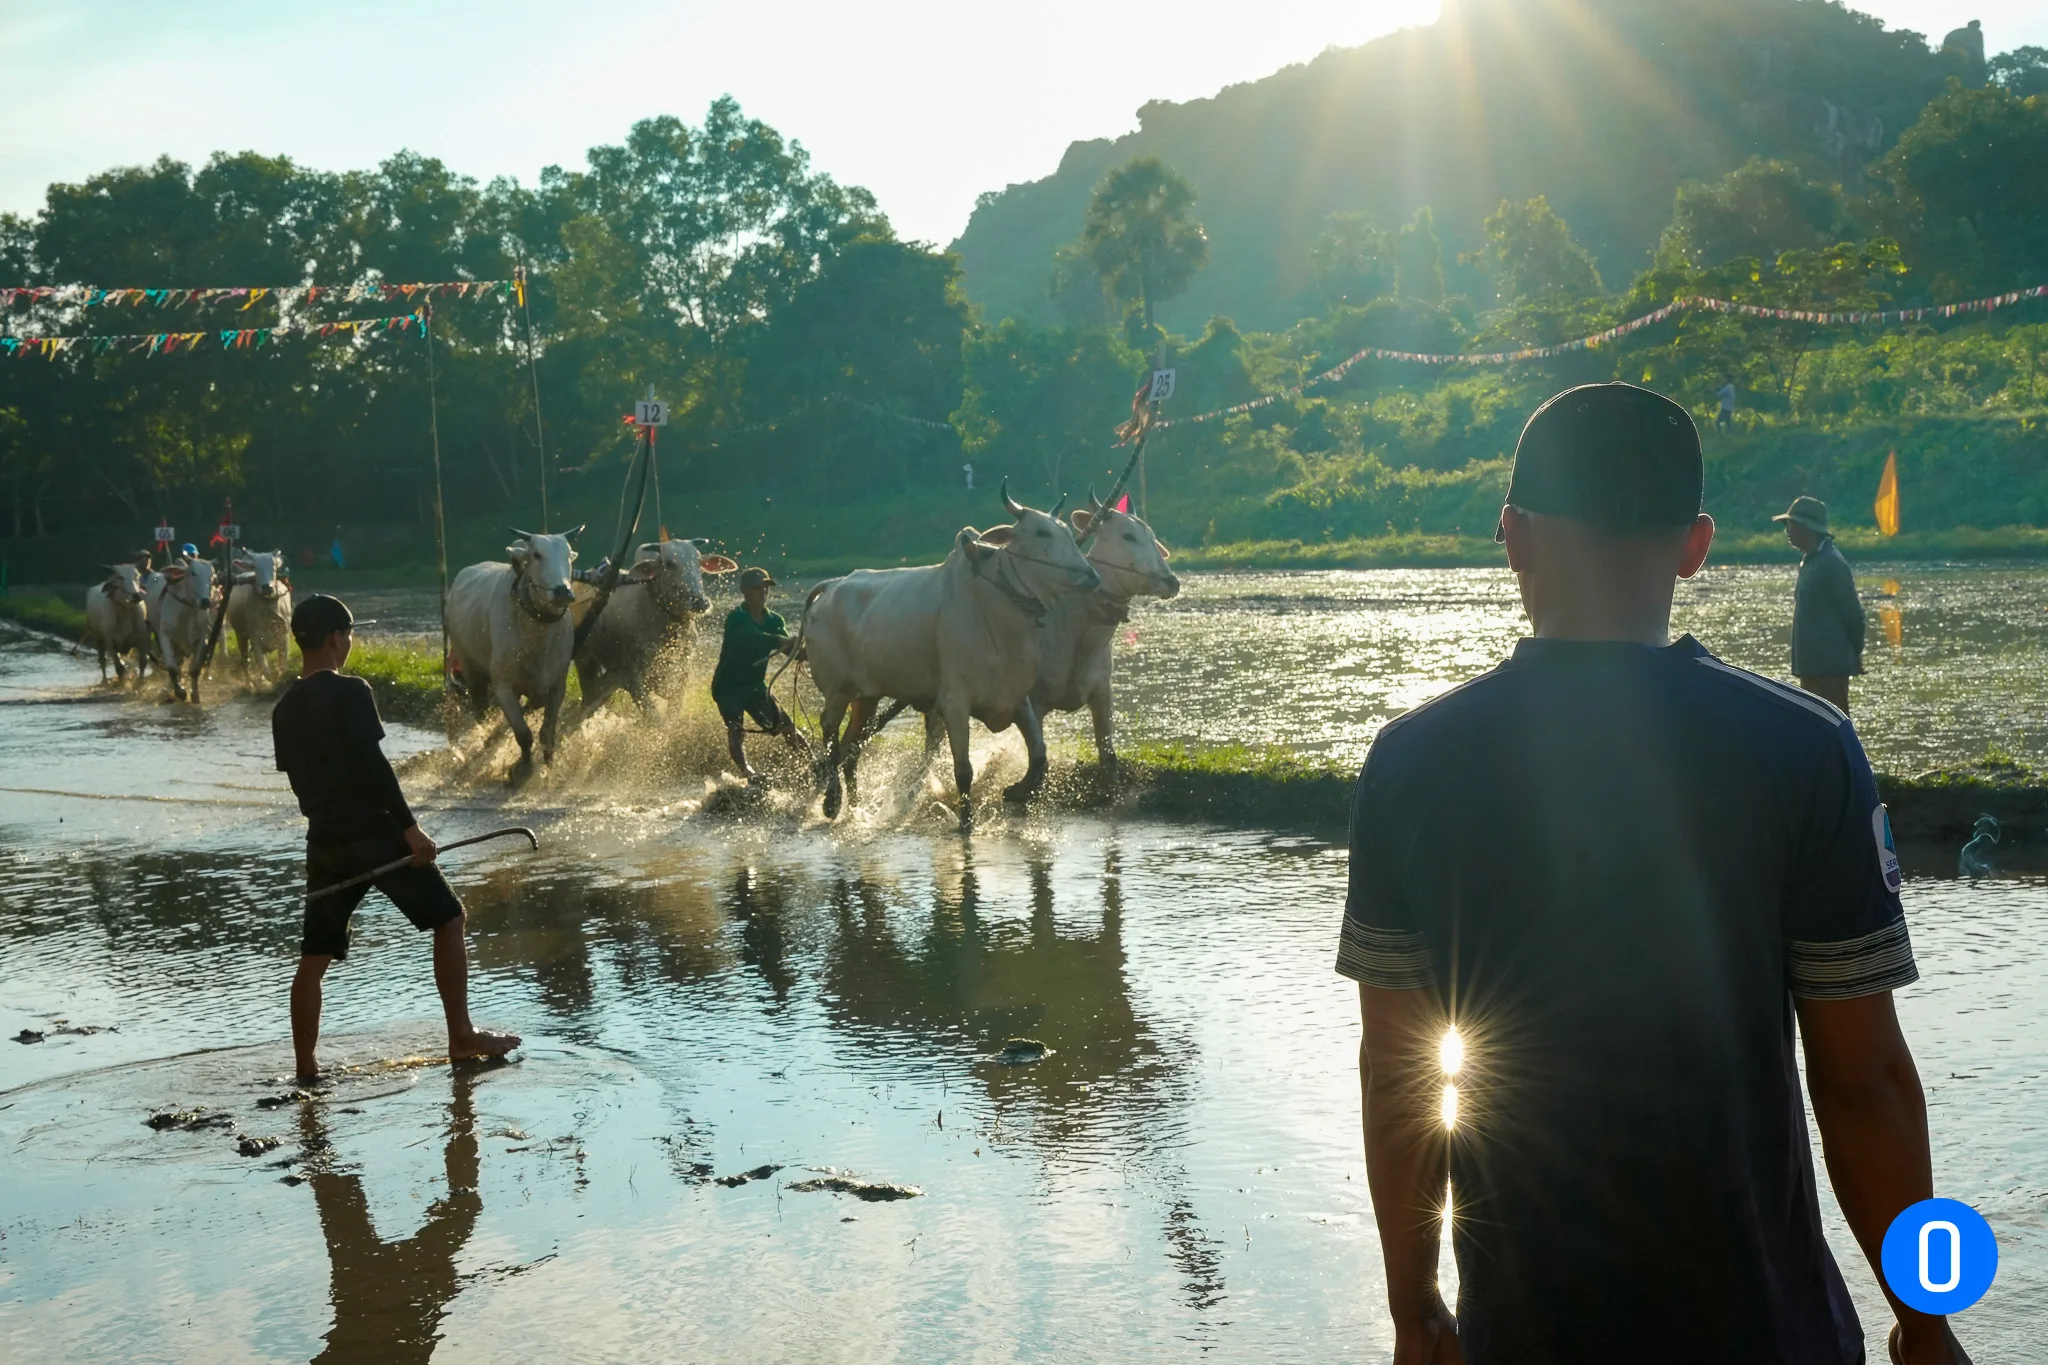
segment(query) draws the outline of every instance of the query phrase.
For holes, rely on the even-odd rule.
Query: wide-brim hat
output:
[[[1772,518],[1774,522],[1792,522],[1824,534],[1829,530],[1827,504],[1814,497],[1802,495],[1794,499],[1787,511]]]

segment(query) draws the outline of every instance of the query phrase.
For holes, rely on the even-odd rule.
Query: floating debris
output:
[[[34,1044],[43,1042],[47,1034],[43,1032],[23,1028],[12,1040],[21,1044]]]
[[[306,1183],[306,1177],[295,1174],[288,1174],[280,1177],[280,1183],[293,1187]]]
[[[849,1195],[867,1202],[886,1202],[919,1197],[925,1192],[919,1187],[894,1183],[864,1181],[830,1167],[814,1167],[809,1169],[819,1172],[819,1177],[790,1184],[786,1188],[792,1192],[814,1192],[825,1191]]]
[[[1013,1038],[1006,1041],[996,1060],[1003,1065],[1019,1066],[1034,1064],[1053,1054],[1053,1050],[1042,1041],[1026,1038]]]
[[[147,1126],[159,1132],[172,1130],[191,1131],[231,1126],[233,1122],[232,1116],[225,1111],[207,1111],[195,1109],[179,1109],[154,1112],[144,1121]]]
[[[715,1183],[728,1188],[737,1187],[746,1183],[767,1179],[785,1167],[771,1164],[760,1166],[751,1170],[736,1174],[718,1177]]]
[[[237,1140],[237,1150],[241,1156],[251,1158],[267,1154],[282,1145],[282,1140],[274,1136],[265,1136],[259,1137],[246,1134],[239,1134]]]

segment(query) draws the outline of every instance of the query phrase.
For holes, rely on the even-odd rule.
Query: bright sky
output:
[[[0,0],[0,68],[6,70],[7,134],[0,142],[0,211],[34,212],[47,184],[166,154],[198,164],[215,149],[281,153],[325,170],[365,167],[406,146],[482,179],[505,173],[530,183],[545,164],[580,164],[589,145],[619,141],[633,121],[664,112],[695,122],[720,93],[807,146],[820,170],[872,190],[903,236],[945,244],[963,228],[978,192],[1050,174],[1069,141],[1128,132],[1147,99],[1185,100],[1435,16],[1438,0],[1029,0],[1028,4],[972,0],[750,0],[346,0],[61,0]],[[1892,25],[1939,35],[1974,16],[1983,19],[1991,52],[2048,40],[2048,4],[2024,0],[1856,0]]]

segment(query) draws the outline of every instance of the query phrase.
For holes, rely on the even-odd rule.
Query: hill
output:
[[[1192,335],[1210,315],[1230,316],[1243,328],[1280,328],[1321,308],[1308,253],[1331,213],[1364,213],[1389,229],[1432,207],[1448,265],[1480,241],[1482,220],[1502,202],[1545,194],[1610,280],[1626,280],[1644,268],[1681,183],[1715,180],[1754,155],[1793,161],[1818,179],[1856,190],[1862,166],[1887,149],[1952,75],[1981,81],[1968,58],[1827,0],[1721,0],[1710,6],[1671,5],[1667,0],[1446,0],[1443,18],[1187,103],[1150,102],[1139,110],[1140,129],[1122,138],[1073,143],[1052,176],[985,196],[956,243],[968,292],[987,317],[1058,321],[1047,287],[1056,249],[1077,236],[1090,191],[1109,168],[1137,155],[1159,155],[1196,185],[1212,261],[1184,294],[1161,307],[1161,323]]]

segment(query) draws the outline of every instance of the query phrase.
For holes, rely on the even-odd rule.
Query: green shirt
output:
[[[711,685],[713,698],[746,698],[765,690],[767,664],[778,642],[787,637],[786,621],[778,614],[769,610],[758,623],[743,605],[733,609],[725,619],[722,647]]]

